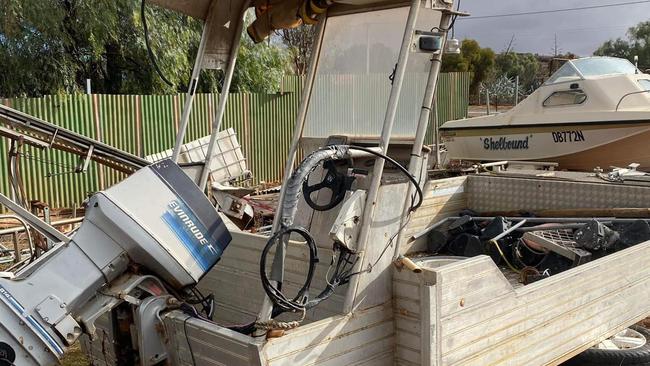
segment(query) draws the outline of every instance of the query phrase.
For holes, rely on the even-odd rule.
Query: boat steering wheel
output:
[[[345,198],[346,193],[354,179],[353,177],[348,177],[344,174],[338,172],[333,162],[329,161],[323,164],[323,168],[326,169],[326,173],[322,181],[313,185],[309,185],[308,181],[304,181],[302,188],[304,197],[307,204],[313,209],[317,211],[326,211],[332,209],[342,202]],[[316,203],[312,196],[313,192],[318,192],[324,189],[331,190],[331,196],[330,201],[322,205]]]

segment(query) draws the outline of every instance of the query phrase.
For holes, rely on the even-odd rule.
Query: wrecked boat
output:
[[[55,364],[78,339],[94,365],[213,365],[558,365],[649,315],[650,270],[645,264],[650,256],[650,241],[641,240],[619,250],[585,259],[534,281],[520,281],[522,268],[500,261],[491,249],[504,250],[524,221],[522,210],[542,217],[544,211],[566,212],[640,211],[650,205],[648,187],[608,182],[584,175],[570,176],[546,172],[466,175],[441,179],[430,170],[431,148],[424,145],[447,33],[459,13],[449,0],[335,3],[310,18],[319,24],[273,227],[267,235],[243,232],[225,224],[205,196],[207,169],[219,131],[219,117],[210,140],[202,173],[191,178],[177,166],[184,136],[182,130],[171,158],[146,166],[119,184],[92,197],[84,223],[73,237],[65,236],[30,215],[2,194],[0,201],[57,244],[50,252],[15,273],[0,275],[0,348],[16,365]],[[248,2],[214,0],[199,2],[161,0],[157,2],[206,20],[234,11],[226,23],[238,38]],[[342,90],[358,92],[380,87],[389,91],[375,102],[385,107],[381,126],[354,103],[323,104],[335,84]],[[451,251],[446,240],[439,250],[431,250],[432,231],[461,227],[470,224],[459,233],[479,237],[478,251]],[[315,1],[272,8],[290,19],[324,4]],[[599,225],[619,218],[549,217],[546,222]],[[413,80],[427,80],[416,98],[401,98],[403,89]],[[540,252],[549,248],[528,237],[530,247]],[[337,124],[324,124],[338,113],[348,117]],[[628,218],[647,223],[647,212]],[[585,233],[572,241],[590,244]],[[417,110],[417,119],[398,111]],[[369,121],[367,125],[351,124],[351,120]],[[236,54],[236,38],[228,54]],[[258,14],[270,11],[262,3]],[[264,34],[264,22],[254,34]],[[297,163],[300,148],[306,157]],[[225,109],[226,87],[220,105]],[[74,272],[83,267],[85,277]],[[225,68],[234,68],[232,57]]]

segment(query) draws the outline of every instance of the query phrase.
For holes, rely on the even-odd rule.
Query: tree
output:
[[[496,55],[495,64],[495,73],[499,76],[505,76],[506,78],[515,80],[518,76],[520,86],[522,90],[531,91],[539,87],[541,64],[535,55],[529,53],[525,54],[521,54],[512,52],[507,52]]]
[[[476,40],[466,39],[462,41],[460,54],[448,54],[443,56],[442,72],[471,72],[473,75],[472,83],[470,89],[473,94],[477,92],[480,83],[488,79],[493,71],[495,60],[495,53],[489,48],[481,48]]]
[[[140,14],[140,0],[118,0],[104,1],[82,0],[1,0],[0,5],[0,58],[4,66],[0,78],[0,95],[6,97],[78,92],[84,90],[85,79],[91,79],[94,92],[116,94],[131,93],[144,94],[185,92],[200,37],[201,23],[189,17],[154,6],[147,6],[146,14],[150,32],[151,44],[162,72],[174,86],[166,85],[153,69],[147,53]],[[232,90],[270,91],[274,88],[250,75],[271,74],[273,82],[280,84],[276,74],[286,71],[288,59],[285,51],[275,46],[264,45],[252,47],[252,43],[243,45],[239,60],[245,67],[238,68]],[[221,73],[203,72],[199,91],[217,91],[220,87]]]
[[[252,92],[275,93],[278,89],[283,77],[289,70],[289,54],[284,50],[276,46],[270,45],[264,41],[256,45],[247,37],[243,37],[240,49],[238,64],[233,79],[233,91],[244,92]]]
[[[627,32],[627,39],[623,39],[619,38],[615,40],[609,40],[606,42],[594,52],[594,55],[601,56],[608,56],[625,58],[633,62],[634,56],[639,56],[641,64],[646,64],[645,68],[650,67],[650,21],[640,23],[634,27],[630,28]]]
[[[291,29],[283,29],[276,32],[276,33],[282,42],[287,48],[290,54],[291,59],[294,72],[298,75],[305,75],[311,55],[312,46],[315,35],[315,27],[305,25],[300,27]]]

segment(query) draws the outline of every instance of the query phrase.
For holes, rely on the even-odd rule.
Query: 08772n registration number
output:
[[[551,132],[554,143],[580,142],[585,141],[584,135],[582,131],[576,131],[565,131]]]

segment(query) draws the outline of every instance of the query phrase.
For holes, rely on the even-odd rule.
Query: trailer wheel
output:
[[[568,361],[563,365],[572,366],[650,366],[650,330],[640,326],[632,326],[612,337],[585,351]]]

